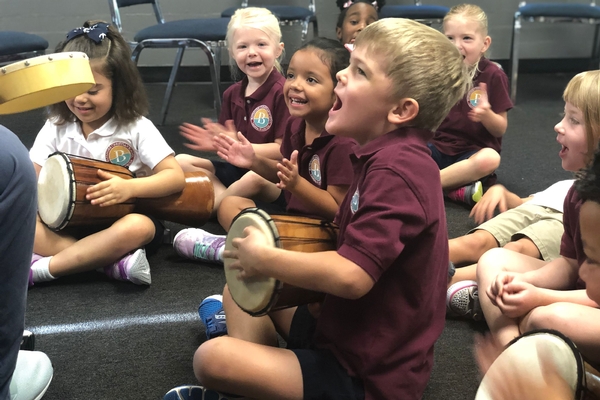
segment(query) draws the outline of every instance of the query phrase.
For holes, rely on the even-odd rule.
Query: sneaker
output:
[[[31,264],[32,267],[33,265],[33,264],[43,258],[44,257],[36,253],[32,253]],[[30,287],[34,286],[33,273],[34,272],[30,269],[29,273],[29,277],[28,286]]]
[[[26,330],[24,330],[23,335],[22,342],[21,340],[20,350],[27,350],[31,351],[34,350],[35,346],[35,336],[33,332]]]
[[[472,207],[480,200],[483,195],[483,187],[481,181],[476,181],[476,182],[448,192],[446,193],[446,197],[454,201],[460,202]]]
[[[180,256],[191,259],[215,263],[222,263],[222,255],[225,244],[226,236],[222,235],[215,235],[201,229],[193,228],[188,228],[182,230],[177,233],[174,239],[173,244],[175,250]]]
[[[53,376],[53,369],[51,361],[45,353],[37,351],[33,351],[19,350],[16,366],[10,384],[9,390],[11,399],[27,399],[38,400],[42,398],[50,384]]]
[[[227,334],[226,318],[222,303],[222,295],[213,295],[204,299],[199,306],[198,312],[201,320],[206,328],[206,335],[207,339],[210,339]]]
[[[150,285],[151,283],[150,266],[144,249],[139,249],[134,252],[130,253],[111,265],[104,268],[104,273],[111,278],[123,281],[129,281],[135,284],[142,285]]]
[[[163,398],[163,400],[227,400],[231,398],[238,398],[238,396],[225,395],[216,391],[203,388],[205,387],[194,385],[187,385],[185,386],[181,386],[174,388],[167,392]]]
[[[483,319],[483,315],[479,301],[478,294],[478,289],[477,282],[470,280],[458,282],[450,286],[447,291],[447,297],[446,302],[448,310],[455,316],[459,317],[470,318],[476,321],[479,321]]]

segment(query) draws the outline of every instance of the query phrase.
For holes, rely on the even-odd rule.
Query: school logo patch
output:
[[[472,108],[474,108],[477,106],[482,95],[482,91],[480,87],[476,86],[471,89],[467,94],[467,101],[468,105]]]
[[[358,187],[352,197],[350,205],[351,210],[352,214],[355,214],[358,209],[359,205],[359,190]]]
[[[134,158],[134,152],[132,148],[128,143],[122,142],[113,142],[107,149],[105,154],[106,160],[114,164],[119,165],[124,167],[128,167],[133,162]]]
[[[251,124],[254,129],[261,132],[267,131],[271,127],[273,118],[270,109],[265,105],[261,105],[255,109],[251,114]]]
[[[322,181],[320,165],[320,160],[319,156],[315,154],[311,159],[309,165],[309,172],[312,179],[317,185],[321,186],[321,179]]]

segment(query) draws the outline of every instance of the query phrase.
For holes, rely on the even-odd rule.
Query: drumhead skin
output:
[[[61,154],[55,154],[47,159],[43,167],[40,172],[38,182],[38,212],[41,219],[46,225],[52,229],[61,229],[71,217],[73,213],[76,194],[76,186],[71,183],[75,180],[71,164],[66,157]]]
[[[551,360],[555,369],[570,387],[575,399],[581,390],[583,369],[581,357],[574,345],[569,339],[556,332],[542,331],[525,334],[515,339],[498,357],[490,367],[483,379],[476,394],[475,400],[484,400],[493,399],[489,381],[490,372],[501,368],[505,370],[510,369],[520,375],[526,376],[528,381],[540,386],[545,386],[539,354],[543,353],[545,360]]]
[[[0,67],[0,114],[18,113],[53,104],[72,98],[90,89],[95,83],[87,54],[80,52],[66,52],[39,56]]]
[[[225,275],[228,287],[234,301],[245,311],[253,315],[260,315],[269,307],[272,295],[278,283],[276,279],[268,277],[254,277],[250,279],[241,280],[237,278],[238,271],[229,268],[233,260],[225,258],[224,263]],[[270,216],[264,211],[257,209],[248,209],[241,212],[233,222],[227,235],[225,246],[225,250],[233,250],[232,242],[234,238],[242,237],[244,229],[249,226],[259,229],[267,238],[267,245],[276,247],[279,235],[275,226],[271,221]]]

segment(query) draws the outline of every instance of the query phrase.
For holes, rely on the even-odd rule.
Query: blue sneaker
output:
[[[206,328],[206,335],[207,339],[210,339],[227,334],[226,318],[222,303],[222,295],[213,295],[204,299],[199,306],[198,312],[201,320]]]
[[[163,400],[228,400],[229,397],[226,397],[222,394],[213,390],[207,389],[201,386],[189,385],[181,386],[174,388],[167,392],[163,398]]]

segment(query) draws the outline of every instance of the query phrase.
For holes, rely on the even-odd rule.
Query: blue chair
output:
[[[514,104],[516,101],[519,58],[519,48],[521,29],[521,25],[523,21],[534,22],[548,22],[555,23],[560,22],[583,23],[595,25],[595,30],[592,53],[592,60],[598,59],[598,42],[600,22],[600,7],[595,6],[595,1],[588,4],[578,3],[573,4],[557,3],[542,3],[526,4],[526,2],[521,2],[514,16],[514,20],[510,59],[511,71],[511,98]]]
[[[45,54],[45,50],[48,48],[49,44],[44,38],[33,34],[14,31],[0,31],[0,65],[3,65],[19,61],[25,59]]]
[[[142,50],[146,48],[174,48],[178,49],[171,72],[162,106],[160,124],[164,124],[177,74],[186,48],[193,47],[202,49],[208,59],[216,110],[220,114],[221,106],[220,75],[221,59],[221,49],[226,46],[225,40],[229,19],[221,18],[195,19],[188,19],[165,22],[159,5],[158,0],[108,0],[113,24],[122,33],[122,26],[119,8],[127,7],[142,4],[149,4],[153,6],[155,16],[158,23],[143,29],[136,33],[134,37],[134,42],[130,42],[133,48],[132,55],[133,61],[137,63]]]
[[[379,18],[402,18],[411,19],[428,25],[437,24],[441,24],[445,15],[449,12],[449,7],[434,5],[423,5],[420,0],[415,0],[413,5],[389,5],[387,4],[382,7],[379,13]]]
[[[286,25],[301,24],[302,28],[301,39],[304,43],[308,35],[308,30],[309,24],[313,23],[313,36],[318,36],[318,29],[315,0],[309,0],[308,8],[298,6],[278,5],[261,5],[259,6],[269,9],[279,20],[281,25]],[[227,9],[222,12],[221,17],[225,18],[229,18],[234,14],[237,9],[248,7],[248,0],[242,0],[240,7],[232,7]]]

